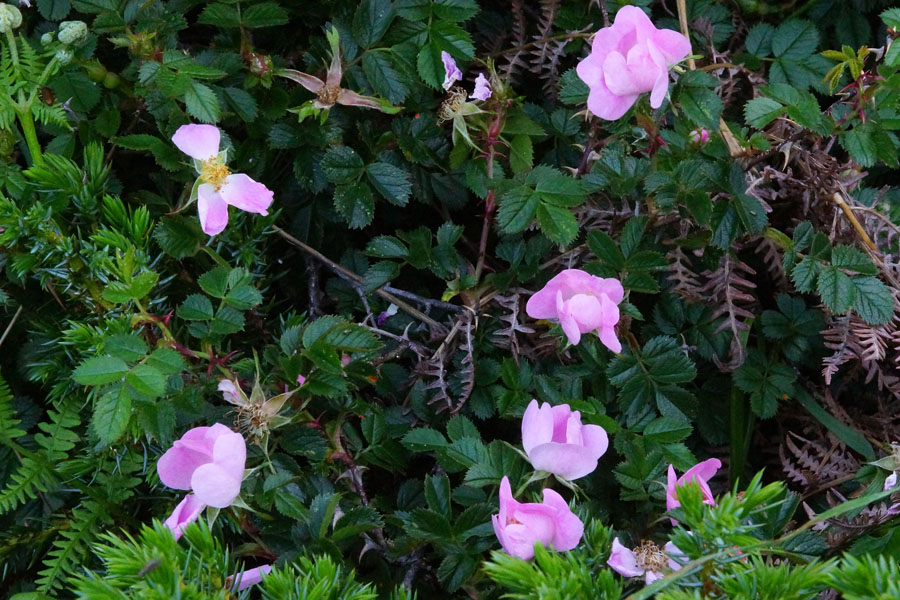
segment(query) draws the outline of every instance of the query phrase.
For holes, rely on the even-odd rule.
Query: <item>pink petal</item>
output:
[[[229,431],[227,434],[221,436],[216,440],[214,448],[213,457],[214,462],[221,467],[233,478],[241,482],[246,460],[246,444],[244,439],[240,434]]]
[[[578,345],[581,337],[581,332],[577,322],[571,314],[566,314],[560,316],[560,324],[569,342],[573,345]]]
[[[566,434],[565,443],[572,445],[583,446],[582,431],[582,425],[579,411],[573,411],[566,424]]]
[[[659,579],[663,577],[662,573],[654,571],[646,571],[645,576],[645,583],[648,585]]]
[[[534,555],[534,544],[538,542],[545,546],[550,546],[553,540],[555,529],[553,517],[555,511],[540,504],[522,504],[512,516],[517,522],[508,524],[505,529],[505,535],[508,546],[507,551],[512,555],[525,560],[531,559]]]
[[[669,79],[668,66],[665,58],[659,50],[655,46],[651,40],[648,44],[650,55],[657,68],[657,75],[651,91],[650,102],[651,108],[659,108],[663,101],[668,90],[668,83]]]
[[[545,287],[530,297],[526,304],[526,312],[532,319],[551,319],[557,317],[556,302],[556,288],[551,288],[549,283]]]
[[[667,477],[667,493],[666,502],[667,510],[672,510],[680,506],[680,503],[677,499],[675,490],[676,486],[677,478],[673,465],[670,464],[668,468]]]
[[[269,574],[272,570],[272,565],[264,565],[262,566],[250,569],[231,576],[228,578],[238,582],[237,592],[243,590],[251,586],[259,583],[263,580],[264,576]]]
[[[312,93],[316,94],[325,86],[325,82],[314,76],[298,71],[290,69],[282,69],[277,73],[281,76],[296,82]]]
[[[228,204],[248,212],[266,215],[273,200],[273,193],[264,185],[255,181],[247,175],[239,173],[227,176],[220,191],[222,199]]]
[[[632,107],[639,97],[639,93],[625,96],[621,96],[614,94],[607,88],[605,84],[590,89],[587,103],[588,109],[596,116],[605,120],[614,121],[622,117]]]
[[[578,324],[579,330],[582,334],[587,333],[596,329],[605,321],[604,316],[603,305],[600,298],[592,295],[584,294],[575,294],[568,302],[567,308],[570,313]]]
[[[573,549],[580,543],[584,530],[584,524],[571,510],[563,498],[556,491],[549,489],[543,489],[543,496],[544,504],[556,509],[555,526],[555,532],[552,544],[554,549],[558,551],[567,551]]]
[[[504,517],[502,520],[500,514],[492,515],[492,524],[495,534],[503,549],[505,551],[509,554],[511,554],[505,532],[506,521]]]
[[[607,563],[611,568],[624,577],[635,577],[644,574],[644,569],[639,567],[637,564],[636,558],[633,551],[623,546],[616,537],[613,541],[611,551]]]
[[[241,480],[234,478],[228,470],[215,463],[208,463],[196,469],[193,474],[191,481],[191,486],[198,499],[208,505],[218,508],[226,508],[231,504],[240,492]]]
[[[217,234],[224,230],[228,222],[228,211],[226,203],[212,185],[208,184],[201,184],[198,189],[198,212],[202,230],[208,235],[212,236]]]
[[[197,124],[187,124],[181,126],[172,137],[173,143],[183,152],[194,159],[203,160],[214,158],[218,155],[221,135],[219,129],[213,125]]]
[[[607,348],[616,353],[621,353],[622,349],[621,343],[616,336],[614,327],[603,327],[597,332],[601,341]]]
[[[651,31],[656,31],[655,27],[645,12],[641,9],[632,5],[626,5],[619,9],[615,16],[614,22],[612,28],[625,32],[634,31],[637,35],[638,42],[642,42]]]
[[[591,424],[582,426],[582,437],[584,447],[599,459],[607,451],[609,443],[608,434],[601,426]]]
[[[679,570],[682,565],[681,563],[687,561],[687,556],[672,542],[670,541],[665,544],[665,550],[669,557],[669,567],[673,570]],[[680,562],[674,558],[677,558],[682,561]]]
[[[622,284],[617,278],[601,278],[597,277],[593,287],[594,290],[597,295],[606,295],[612,303],[617,305],[623,301],[624,297],[624,289]]]
[[[185,444],[177,442],[158,460],[157,469],[160,479],[165,486],[175,489],[186,490],[191,489],[191,478],[195,470],[201,466],[211,461],[211,456],[188,448]]]
[[[510,483],[507,476],[504,476],[501,481],[499,492],[499,516],[504,526],[505,527],[509,514],[517,509],[519,504],[512,496]]]
[[[533,399],[529,404],[523,416],[522,425],[522,442],[525,453],[529,454],[532,448],[538,445],[551,441],[553,434],[553,411],[549,404],[545,403],[539,407],[538,402]]]
[[[702,481],[707,481],[715,476],[716,472],[721,468],[721,461],[715,458],[711,458],[696,465],[685,472],[681,479],[683,481],[688,481],[695,476],[699,477]]]
[[[560,404],[552,407],[553,425],[553,437],[549,440],[543,441],[552,441],[562,443],[566,443],[567,439],[567,433],[568,425],[572,412],[569,404]]]
[[[662,53],[665,57],[669,66],[679,62],[688,56],[691,52],[691,44],[689,40],[679,32],[667,29],[659,29],[654,34],[652,40],[654,44]]]
[[[194,494],[187,494],[176,507],[164,524],[172,531],[176,541],[181,537],[185,528],[199,517],[205,506]]]
[[[569,480],[574,480],[585,476],[596,470],[598,459],[592,451],[582,446],[552,442],[534,447],[529,455],[529,459],[535,469],[549,472]]]
[[[600,324],[598,328],[602,326],[609,327],[614,327],[620,319],[620,311],[616,303],[614,303],[607,295],[602,295],[599,297],[600,311]]]
[[[442,86],[444,90],[448,90],[452,87],[454,83],[462,78],[462,74],[455,61],[450,54],[445,51],[441,51],[441,56],[445,72],[445,77]]]

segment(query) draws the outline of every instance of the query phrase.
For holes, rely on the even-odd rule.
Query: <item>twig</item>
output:
[[[272,225],[273,230],[284,239],[320,261],[341,277],[358,287],[364,283],[362,277],[333,261],[310,246],[292,236],[279,227]],[[444,328],[441,324],[387,291],[380,288],[373,291],[378,295],[394,304],[400,309],[432,327],[439,330]]]
[[[458,312],[464,309],[462,306],[457,305],[446,302],[440,300],[425,298],[404,290],[398,289],[389,285],[385,285],[381,288],[387,292],[410,300],[430,308],[438,308],[453,312]]]
[[[872,252],[876,252],[877,248],[855,216],[850,206],[845,201],[839,193],[835,192],[830,199],[842,210],[845,216],[854,228],[867,248]]]
[[[608,10],[606,0],[597,0],[603,17],[604,27],[610,27],[610,23]]]
[[[14,315],[12,319],[0,337],[0,347],[2,345],[18,318],[23,310],[23,305],[20,305]]]

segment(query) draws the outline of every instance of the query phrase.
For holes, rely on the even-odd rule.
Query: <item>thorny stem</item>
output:
[[[175,339],[168,327],[162,320],[148,313],[139,300],[134,300],[134,302],[139,311],[140,315],[145,321],[156,324],[163,334],[167,341],[174,343],[176,343]]]
[[[485,199],[484,217],[474,278],[476,283],[480,280],[484,265],[486,254],[487,240],[496,207],[494,190],[490,189]],[[493,164],[496,151],[495,147],[500,141],[500,136],[502,121],[504,114],[503,109],[499,108],[493,120],[488,128],[485,144],[487,148],[485,153],[486,167],[486,175],[488,179],[493,179]]]

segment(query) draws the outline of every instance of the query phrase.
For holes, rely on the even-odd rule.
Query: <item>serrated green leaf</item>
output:
[[[196,321],[211,320],[214,316],[212,303],[207,297],[200,294],[192,294],[186,298],[184,302],[179,307],[177,311],[178,317],[187,320]]]
[[[188,113],[203,123],[214,123],[218,121],[220,112],[220,106],[217,98],[212,90],[207,85],[194,81],[185,93],[184,98]]]
[[[874,276],[856,276],[852,278],[852,282],[857,292],[853,307],[862,319],[871,325],[881,325],[890,321],[894,314],[894,300],[889,288]]]
[[[166,390],[166,379],[164,375],[153,367],[148,364],[138,364],[127,373],[125,380],[132,388],[141,393],[149,396],[156,397],[164,395]]]
[[[527,186],[517,186],[503,193],[499,197],[498,225],[507,233],[516,233],[524,230],[531,223],[535,216],[537,207],[540,201],[539,195]]]
[[[365,166],[361,157],[351,148],[344,146],[336,146],[329,148],[322,160],[321,167],[326,177],[331,183],[338,184],[343,184],[352,182],[358,179],[363,173]]]
[[[282,25],[288,22],[288,12],[276,2],[262,2],[251,4],[244,9],[242,16],[242,23],[244,27],[251,28],[261,28]]]
[[[382,162],[377,162],[366,165],[366,172],[368,180],[378,193],[385,199],[397,206],[406,206],[413,187],[409,177],[405,171],[388,163]]]
[[[129,370],[124,361],[119,358],[108,356],[89,358],[80,364],[75,370],[72,375],[73,379],[79,384],[89,386],[97,386],[121,380]]]
[[[94,403],[94,410],[91,422],[91,427],[103,446],[107,446],[117,441],[125,432],[131,417],[132,402],[129,396],[122,387],[117,387],[101,395]]]
[[[370,187],[365,183],[358,180],[348,184],[339,185],[335,188],[334,199],[334,205],[336,210],[346,221],[351,229],[358,229],[368,226],[374,218],[374,199]]]
[[[818,279],[817,290],[823,301],[832,312],[840,314],[850,309],[857,297],[857,290],[850,278],[836,267],[827,266],[821,269]]]
[[[544,202],[540,202],[536,209],[536,216],[542,232],[546,236],[555,243],[562,245],[566,245],[572,242],[578,234],[579,226],[578,222],[575,217],[568,208],[557,206]]]

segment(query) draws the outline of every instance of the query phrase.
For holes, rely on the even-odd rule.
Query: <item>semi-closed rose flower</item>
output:
[[[492,516],[494,531],[503,548],[509,554],[527,561],[534,556],[534,545],[538,542],[547,547],[560,551],[566,551],[575,548],[580,541],[584,530],[584,525],[558,493],[550,489],[543,489],[543,503],[520,503],[513,498],[508,478],[504,476],[501,482],[499,498],[499,513]]]
[[[702,462],[692,467],[678,479],[673,466],[669,464],[668,473],[666,502],[668,511],[680,506],[676,493],[676,488],[691,482],[697,483],[700,487],[704,498],[703,503],[710,505],[715,505],[715,499],[707,483],[716,473],[721,466],[721,460],[713,458]]]
[[[620,316],[618,305],[624,298],[624,287],[616,278],[601,278],[577,269],[567,269],[554,276],[544,287],[530,298],[526,305],[526,312],[531,318],[558,320],[569,341],[574,345],[579,344],[582,335],[596,330],[602,343],[614,352],[620,352],[622,347],[615,333],[615,328]]]
[[[172,531],[176,540],[181,537],[185,528],[191,523],[197,520],[206,505],[200,501],[196,495],[192,494],[187,494],[183,500],[178,504],[164,524]]]
[[[157,468],[161,481],[167,486],[175,489],[192,490],[198,502],[218,508],[224,508],[230,505],[239,494],[246,460],[246,446],[243,436],[218,423],[210,427],[196,427],[185,433],[158,461]]]
[[[638,7],[627,5],[619,10],[612,25],[598,31],[593,40],[591,53],[576,66],[577,75],[589,86],[588,108],[594,115],[607,120],[616,120],[625,114],[642,93],[651,92],[650,103],[652,108],[659,108],[668,89],[669,68],[688,56],[691,51],[690,41],[677,31],[656,28],[644,12]]]
[[[569,405],[552,406],[546,402],[539,406],[537,400],[532,400],[525,412],[522,423],[522,436],[524,449],[534,469],[545,471],[572,480],[588,475],[596,469],[599,458],[605,453],[608,447],[608,436],[604,429],[597,425],[582,425],[579,411],[572,411]]]

